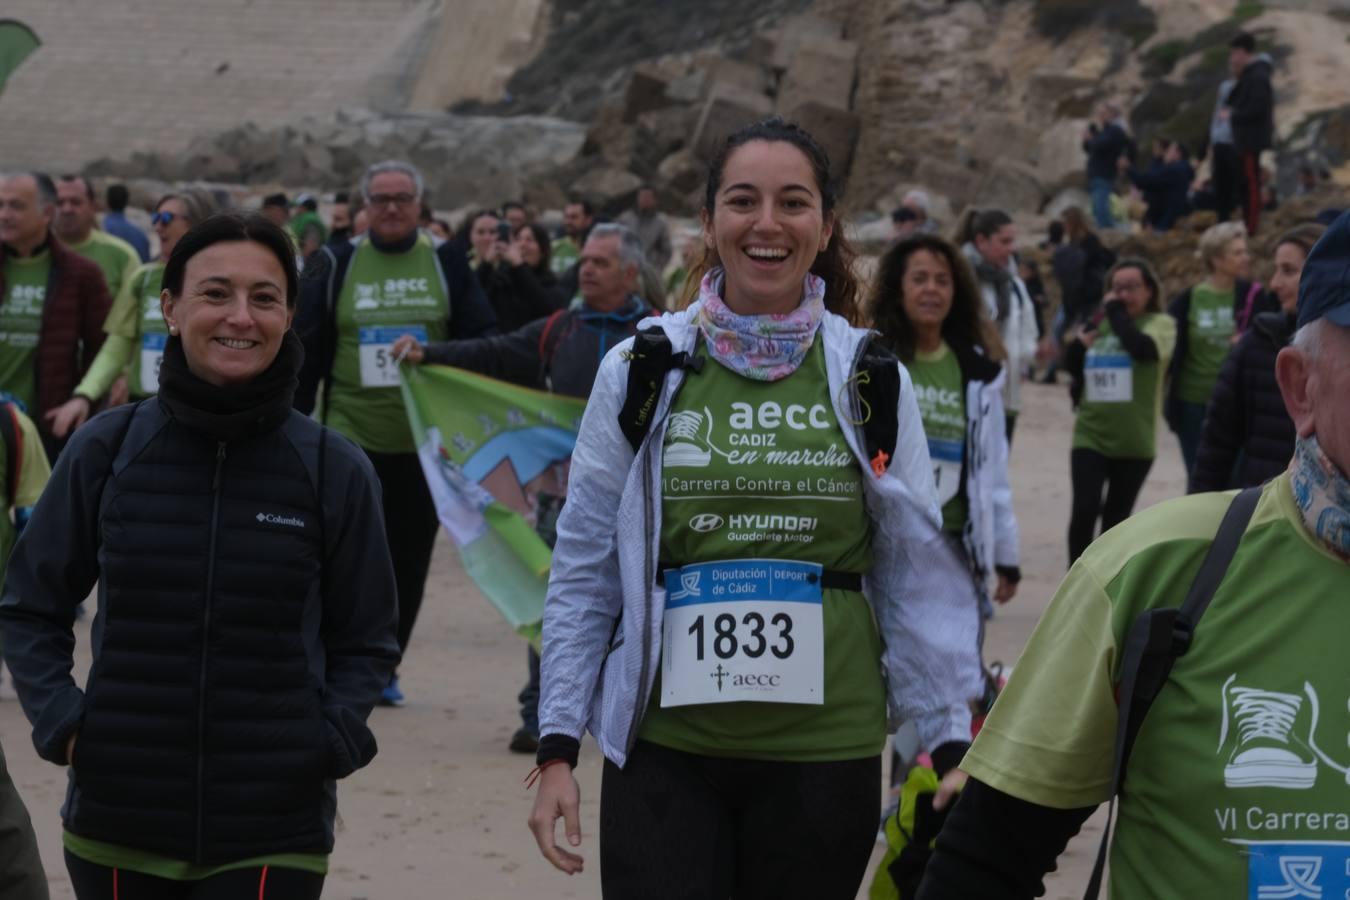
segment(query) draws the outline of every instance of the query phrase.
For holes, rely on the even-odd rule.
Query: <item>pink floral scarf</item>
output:
[[[790,313],[750,316],[739,315],[730,310],[720,296],[724,279],[724,269],[717,267],[708,272],[700,285],[698,324],[707,341],[710,355],[720,363],[738,374],[756,380],[773,382],[786,377],[796,370],[810,349],[825,311],[824,303],[825,281],[811,273],[804,278],[802,303]]]

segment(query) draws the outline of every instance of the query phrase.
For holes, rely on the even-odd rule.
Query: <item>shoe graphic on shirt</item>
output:
[[[1295,790],[1313,788],[1317,774],[1317,758],[1311,745],[1313,738],[1313,713],[1305,714],[1305,698],[1300,695],[1265,690],[1237,685],[1235,673],[1225,683],[1223,689],[1224,704],[1219,750],[1232,743],[1233,749],[1224,770],[1225,785],[1230,788],[1264,787]]]
[[[710,465],[712,454],[710,447],[711,413],[705,408],[702,413],[692,410],[678,411],[669,417],[668,440],[664,452],[663,464],[665,468],[680,467],[702,468]],[[709,423],[704,425],[705,415]]]

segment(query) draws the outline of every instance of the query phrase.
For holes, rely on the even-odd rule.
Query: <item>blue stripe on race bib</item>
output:
[[[1248,900],[1297,900],[1302,897],[1317,900],[1339,900],[1350,895],[1350,843],[1332,842],[1283,843],[1243,842],[1249,861]]]
[[[1131,368],[1131,358],[1125,354],[1088,354],[1085,363],[1085,368]]]
[[[929,438],[928,442],[930,457],[935,460],[960,463],[963,458],[964,444],[960,441],[933,439]]]
[[[143,350],[162,352],[166,345],[168,334],[147,332],[142,334],[142,340],[141,344]]]
[[[778,560],[749,559],[688,565],[678,569],[669,569],[664,574],[667,592],[666,609],[705,603],[723,603],[733,601],[777,601],[822,604],[822,590],[820,581],[823,570],[818,564]]]
[[[392,344],[400,337],[406,334],[414,336],[421,343],[427,343],[427,328],[423,325],[407,325],[409,326],[386,327],[363,327],[358,329],[358,340],[360,344]]]

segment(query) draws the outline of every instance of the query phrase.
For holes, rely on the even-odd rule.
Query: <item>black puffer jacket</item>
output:
[[[13,554],[0,607],[0,632],[39,755],[64,766],[67,739],[78,732],[63,820],[72,833],[206,865],[280,852],[329,852],[334,844],[335,781],[371,761],[377,744],[365,721],[397,659],[395,589],[376,480],[369,463],[353,443],[284,407],[275,427],[224,443],[174,417],[162,397],[103,413],[75,433]],[[97,582],[99,594],[92,634],[93,666],[84,692],[70,676],[74,613]]]
[[[1218,491],[1259,485],[1286,470],[1292,457],[1297,434],[1287,412],[1275,376],[1275,358],[1288,343],[1294,331],[1295,317],[1282,312],[1260,314],[1227,358],[1220,373],[1208,410],[1189,488],[1190,492]]]

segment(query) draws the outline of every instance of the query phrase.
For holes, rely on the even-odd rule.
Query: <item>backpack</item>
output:
[[[857,360],[853,380],[857,387],[858,414],[864,431],[865,451],[874,475],[880,477],[890,465],[898,437],[898,405],[900,390],[898,358],[884,347],[877,335],[871,335]],[[696,373],[702,370],[705,359],[689,352],[676,352],[662,328],[653,327],[636,332],[632,347],[625,355],[629,362],[626,396],[618,416],[619,427],[636,454],[648,432],[663,389],[666,373],[676,369],[687,369]]]
[[[1128,632],[1122,656],[1118,694],[1119,713],[1115,747],[1112,797],[1108,810],[1108,817],[1084,900],[1096,900],[1102,886],[1116,797],[1121,793],[1130,754],[1149,708],[1166,683],[1174,664],[1188,651],[1197,624],[1221,584],[1260,498],[1260,486],[1245,489],[1234,498],[1227,511],[1180,608],[1163,608],[1144,611],[1136,618]]]

